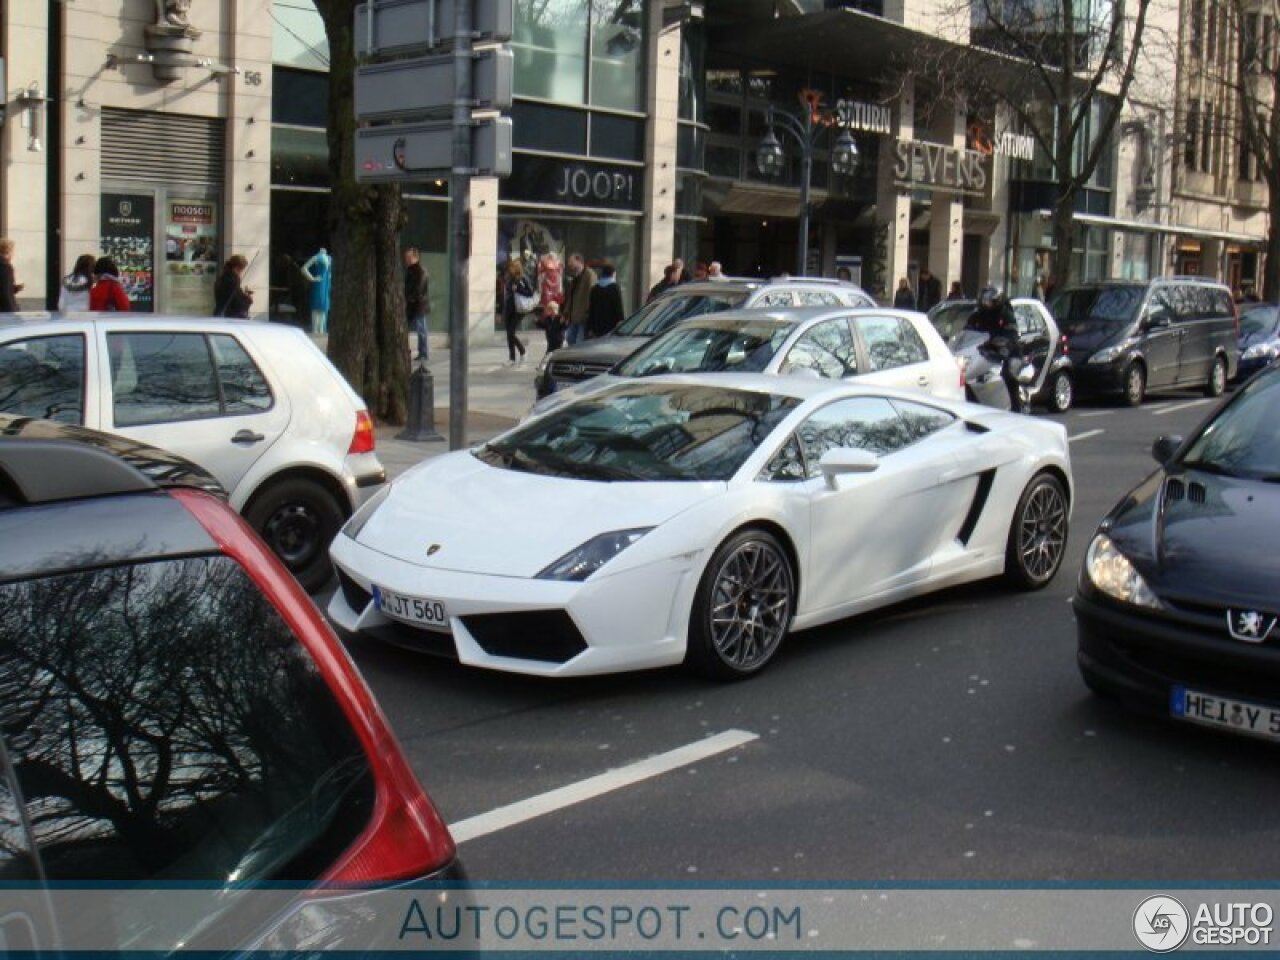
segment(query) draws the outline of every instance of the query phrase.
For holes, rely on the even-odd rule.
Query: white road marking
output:
[[[1079,414],[1079,418],[1088,418],[1108,416],[1112,415],[1116,412],[1113,410],[1102,410],[1098,411],[1083,412]]]
[[[645,759],[452,824],[449,828],[454,840],[458,844],[502,830],[709,758],[758,739],[758,734],[741,730],[731,729],[702,740]]]
[[[1170,405],[1167,401],[1163,403],[1151,404],[1146,404],[1143,409],[1148,413],[1157,414]]]
[[[1162,415],[1196,407],[1213,402],[1211,398],[1205,398],[1164,407],[1160,409],[1151,411],[1155,415]]]
[[[1069,442],[1086,439],[1102,434],[1106,432],[1104,429],[1094,429],[1067,437]]]

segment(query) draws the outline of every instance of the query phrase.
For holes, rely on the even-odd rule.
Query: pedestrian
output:
[[[1018,335],[1017,318],[1009,300],[999,288],[989,285],[980,290],[976,308],[966,323],[966,329],[981,332],[989,338],[983,348],[1001,359],[1000,374],[1008,392],[1011,410],[1016,413],[1022,412],[1021,386],[1016,377],[1014,366],[1021,366],[1023,355]]]
[[[22,289],[22,285],[15,282],[15,273],[12,263],[12,259],[15,247],[14,242],[8,238],[1,238],[0,243],[0,313],[12,313],[17,311],[16,294]]]
[[[587,337],[603,337],[619,325],[625,318],[620,289],[616,281],[616,269],[611,263],[605,263],[600,269],[599,278],[591,293],[588,311]]]
[[[963,290],[959,281],[952,281],[947,297],[947,301],[952,301],[964,299],[964,295]]]
[[[529,279],[525,276],[523,266],[520,259],[509,259],[504,286],[503,307],[503,317],[509,355],[509,365],[525,362],[526,346],[517,335],[521,322],[526,314],[533,312],[537,306],[537,296]]]
[[[713,261],[708,265],[707,272],[707,279],[717,281],[727,279],[723,272],[722,264],[718,261]]]
[[[685,262],[680,258],[675,258],[671,264],[674,269],[673,276],[673,285],[679,285],[688,282],[691,278],[685,268]]]
[[[852,273],[849,267],[843,265],[836,268],[836,279],[841,282],[848,283],[852,283]]]
[[[925,312],[942,300],[941,281],[930,272],[925,266],[920,272],[918,285],[919,293],[917,300],[917,307],[921,312]]]
[[[404,252],[406,317],[410,328],[416,333],[417,343],[416,360],[426,362],[429,358],[429,339],[427,325],[427,316],[430,311],[429,286],[429,275],[421,263],[420,252],[416,246],[410,246]]]
[[[243,255],[235,254],[228,258],[214,285],[215,317],[248,318],[252,305],[253,291],[243,287],[243,276],[248,266],[248,261]]]
[[[893,307],[897,309],[913,310],[916,309],[916,301],[915,296],[906,277],[901,277],[893,301]]]
[[[694,263],[693,274],[693,278],[692,282],[703,282],[708,280],[708,265],[702,261],[698,261]]]
[[[96,257],[92,254],[83,254],[76,259],[72,271],[61,280],[57,308],[60,312],[77,311],[85,311],[90,309],[90,291],[93,284],[93,271]]]
[[[95,281],[90,291],[88,308],[92,311],[114,311],[127,312],[132,309],[128,296],[120,279],[119,269],[110,257],[99,257],[94,265],[93,272]]]
[[[564,290],[563,267],[557,255],[553,252],[548,252],[541,258],[538,278],[539,312],[537,322],[543,329],[546,340],[548,353],[564,345],[564,327],[561,315],[561,307],[564,301]]]
[[[586,265],[582,253],[573,253],[568,260],[566,275],[566,290],[562,313],[566,322],[566,340],[569,345],[573,345],[583,339],[592,290],[597,282],[596,272]]]
[[[651,302],[667,290],[676,285],[675,277],[677,273],[677,268],[674,262],[664,268],[662,279],[651,288],[646,300],[646,304]]]

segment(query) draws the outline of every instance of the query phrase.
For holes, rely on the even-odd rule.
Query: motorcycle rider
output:
[[[1016,316],[1010,302],[997,287],[989,285],[983,288],[979,294],[976,308],[966,324],[966,328],[986,334],[988,338],[981,350],[998,356],[1001,360],[1001,376],[1009,393],[1010,409],[1014,412],[1023,412],[1021,387],[1016,377],[1017,370],[1021,367],[1023,358],[1019,340]]]

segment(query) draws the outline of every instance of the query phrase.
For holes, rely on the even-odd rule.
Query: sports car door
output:
[[[815,412],[797,432],[806,467],[810,514],[810,559],[800,607],[816,612],[853,604],[910,586],[928,577],[932,556],[957,517],[964,517],[976,479],[956,470],[955,446],[963,430],[949,413],[923,404],[911,404],[906,417],[885,397],[856,397],[835,402]],[[878,467],[872,472],[839,476],[832,485],[821,474],[818,463],[827,450],[842,447],[859,448],[879,457]]]

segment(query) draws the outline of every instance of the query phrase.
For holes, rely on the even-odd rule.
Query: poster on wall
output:
[[[154,252],[154,196],[147,194],[127,194],[109,193],[102,195],[101,228],[101,247],[104,256],[111,258],[120,270],[120,277],[135,312],[153,312],[155,296]]]
[[[166,306],[169,312],[194,315],[208,315],[214,312],[213,290],[218,270],[217,204],[211,200],[173,198],[167,201],[164,237],[165,249]]]

